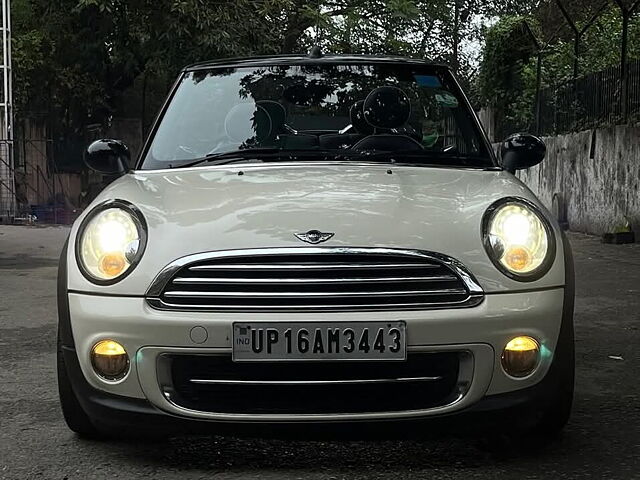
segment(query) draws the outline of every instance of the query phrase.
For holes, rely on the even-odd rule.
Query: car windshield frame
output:
[[[401,152],[394,156],[393,151],[385,151],[363,152],[358,155],[336,151],[334,155],[305,155],[302,161],[299,155],[289,154],[287,150],[282,150],[282,155],[270,155],[269,162],[306,161],[318,160],[347,162],[352,164],[378,162],[387,159],[392,163],[456,168],[501,169],[493,149],[479,120],[466,95],[449,67],[413,59],[389,57],[380,58],[364,57],[338,57],[315,59],[304,57],[291,58],[283,57],[258,57],[250,59],[236,59],[205,63],[187,67],[183,70],[174,84],[147,137],[135,163],[135,170],[158,170],[216,165],[207,159],[210,155],[172,161],[155,159],[151,153],[154,142],[170,107],[185,79],[190,75],[209,72],[213,74],[251,68],[292,67],[306,67],[313,66],[328,67],[355,66],[377,68],[404,68],[413,69],[421,75],[434,75],[443,80],[449,92],[457,98],[460,109],[467,118],[479,151],[468,156],[471,162],[466,162],[459,160],[465,156],[456,152],[451,155],[451,160],[448,164],[441,152],[431,155],[426,150],[422,161],[414,154],[408,162],[404,160]],[[246,155],[247,151],[241,150],[238,160],[247,163],[253,160]],[[256,154],[255,161],[262,162],[260,154]],[[231,157],[233,151],[226,151],[224,156]],[[225,165],[234,162],[228,161],[221,163]]]

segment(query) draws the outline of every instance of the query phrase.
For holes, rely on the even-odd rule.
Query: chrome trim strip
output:
[[[192,291],[166,291],[163,296],[174,298],[186,297],[209,298],[229,298],[233,297],[260,298],[315,298],[313,297],[328,298],[371,297],[416,296],[460,295],[468,293],[464,290],[460,289],[442,289],[425,291],[419,290],[378,291],[356,292],[254,292],[234,292],[214,291],[210,292]]]
[[[459,409],[458,405],[465,397],[465,392],[459,391],[454,398],[444,405],[430,409],[418,410],[383,412],[371,412],[351,414],[340,413],[318,414],[237,414],[205,412],[182,407],[175,402],[169,390],[163,393],[173,412],[178,415],[207,420],[250,422],[325,422],[348,421],[368,421],[390,419],[401,419],[431,416],[437,414]]]
[[[297,264],[277,263],[271,263],[267,265],[259,264],[232,264],[226,265],[222,264],[195,266],[189,268],[190,271],[207,271],[230,270],[267,270],[271,271],[286,270],[304,270],[313,269],[328,270],[337,269],[341,270],[386,268],[390,269],[401,268],[422,268],[426,269],[433,268],[439,268],[439,265],[419,264],[368,263],[366,264],[337,264],[311,263],[310,262]]]
[[[255,284],[286,284],[290,283],[297,284],[305,283],[312,284],[351,283],[404,282],[436,282],[440,281],[444,282],[457,280],[457,277],[450,275],[406,277],[344,278],[200,278],[178,277],[171,282],[173,284],[215,284],[219,283],[238,284],[246,283]]]
[[[196,379],[191,379],[190,383],[212,385],[234,385],[257,386],[264,385],[268,386],[315,385],[340,385],[363,384],[405,383],[420,382],[428,382],[441,380],[443,376],[425,376],[421,377],[407,377],[383,379],[365,379],[343,380],[307,380],[275,381],[241,380]]]
[[[159,369],[159,357],[164,354],[210,354],[231,355],[231,348],[208,349],[204,348],[143,347],[135,357],[141,386],[148,400],[158,408],[170,414],[209,421],[256,422],[330,422],[388,420],[427,417],[457,411],[469,406],[482,398],[490,384],[495,358],[494,349],[489,345],[481,344],[458,345],[408,346],[408,352],[461,352],[460,372],[455,394],[446,405],[420,410],[381,412],[313,414],[235,414],[208,412],[193,410],[177,405],[166,388],[172,384],[166,369]]]
[[[157,298],[147,298],[147,302],[150,306],[159,310],[179,310],[183,309],[202,312],[211,311],[245,312],[250,311],[259,311],[264,313],[282,311],[290,312],[327,311],[363,311],[400,310],[427,310],[446,309],[469,308],[477,306],[483,302],[484,296],[476,295],[459,302],[435,303],[381,303],[377,304],[371,303],[362,306],[346,305],[332,305],[307,303],[303,305],[271,305],[267,307],[263,305],[239,305],[217,304],[198,305],[169,303]]]

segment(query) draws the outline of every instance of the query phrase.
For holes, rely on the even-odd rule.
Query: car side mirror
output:
[[[500,150],[502,166],[510,173],[514,173],[518,170],[527,169],[540,163],[544,160],[546,153],[546,145],[541,139],[535,136],[528,134],[519,133],[509,136],[501,145]]]
[[[126,173],[128,171],[131,157],[128,147],[122,141],[109,139],[97,140],[90,144],[85,153],[84,159],[87,166],[92,169],[100,173],[117,175]]]

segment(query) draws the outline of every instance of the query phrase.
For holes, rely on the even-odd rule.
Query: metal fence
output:
[[[618,65],[553,86],[541,89],[538,98],[534,100],[527,120],[517,122],[496,118],[496,137],[500,139],[519,131],[526,131],[544,135],[560,134],[584,130],[602,126],[640,122],[640,60],[635,60],[628,63],[626,77],[627,87]]]
[[[566,82],[554,88],[547,88],[540,91],[540,116],[535,122],[537,133],[544,134],[556,134],[587,129],[602,125],[616,124],[623,120],[622,111],[622,84],[619,66],[613,66],[604,70]],[[639,79],[638,75],[638,62],[629,71],[635,73],[635,78],[630,77],[636,85]]]

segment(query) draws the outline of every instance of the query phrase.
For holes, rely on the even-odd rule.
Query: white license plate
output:
[[[322,360],[399,361],[406,360],[406,322],[386,322],[341,323],[331,322],[299,322],[233,323],[233,361],[318,361]]]

